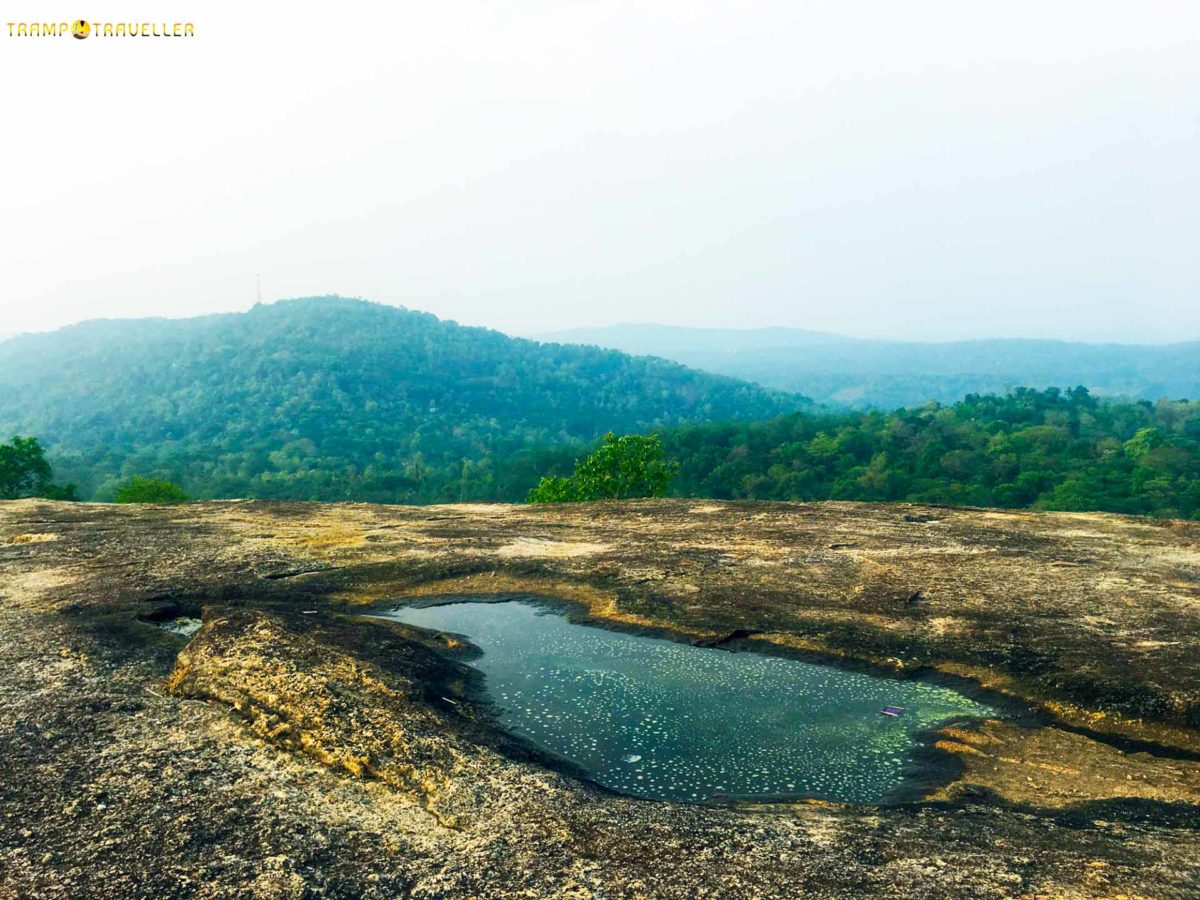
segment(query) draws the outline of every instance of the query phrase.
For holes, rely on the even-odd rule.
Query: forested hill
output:
[[[438,499],[432,487],[460,477],[490,491],[491,476],[505,477],[495,462],[523,448],[588,442],[608,430],[630,432],[701,421],[768,417],[805,406],[803,399],[667,362],[588,347],[542,344],[440,320],[432,315],[361,301],[324,296],[257,306],[248,312],[187,319],[100,320],[44,334],[18,336],[0,344],[0,435],[34,434],[48,446],[58,480],[79,482],[82,498],[107,498],[118,478],[137,473],[180,481],[196,496],[243,496],[404,501]]]
[[[852,339],[832,334],[783,328],[755,329],[708,329],[631,324],[554,333],[544,339],[608,347],[630,353],[655,355],[688,365],[811,397],[815,402],[854,408],[891,409],[920,406],[930,401],[953,404],[970,394],[1003,394],[1011,388],[1085,385],[1092,393],[1140,400],[1200,398],[1200,342],[1159,345],[1094,344],[1047,340],[1000,339],[933,343]]]

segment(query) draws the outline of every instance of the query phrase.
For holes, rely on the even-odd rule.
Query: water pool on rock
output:
[[[471,664],[484,673],[486,690],[505,729],[572,762],[597,782],[619,792],[653,799],[704,802],[727,797],[750,798],[816,797],[847,802],[880,802],[906,785],[909,756],[918,745],[917,732],[951,718],[995,716],[998,711],[951,689],[919,680],[902,681],[836,667],[752,653],[705,648],[572,623],[561,615],[523,601],[488,602],[476,601],[421,607],[401,607],[379,615],[413,625],[463,635],[483,651]],[[903,707],[899,716],[882,715],[885,706]]]

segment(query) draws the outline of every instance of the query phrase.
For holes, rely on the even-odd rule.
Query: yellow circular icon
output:
[[[81,19],[74,22],[71,27],[71,32],[76,39],[85,39],[90,35],[91,27],[89,23]]]

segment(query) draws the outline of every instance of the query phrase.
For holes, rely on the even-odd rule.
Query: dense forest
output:
[[[608,431],[635,432],[693,422],[774,416],[807,405],[799,398],[656,359],[630,357],[616,351],[532,342],[399,308],[340,298],[311,298],[255,307],[247,313],[194,318],[92,321],[51,333],[22,336],[0,343],[0,436],[35,435],[46,445],[56,479],[75,483],[81,499],[112,500],[121,484],[135,475],[179,482],[192,497],[260,497],[421,503],[478,490],[488,496],[521,496],[530,485],[512,483],[506,462],[516,455],[538,460],[544,446],[582,447]]]
[[[655,355],[690,366],[805,395],[822,404],[859,409],[891,409],[918,406],[930,401],[954,403],[971,394],[1002,394],[1018,386],[1041,388],[1083,384],[1096,394],[1133,399],[1200,398],[1200,342],[1159,345],[1094,344],[1048,340],[1004,339],[940,342],[910,342],[855,339],[832,334],[783,328],[749,329],[708,329],[631,324],[555,333],[547,339],[606,347],[630,353]]]
[[[909,501],[946,504],[1079,511],[1104,511],[1200,520],[1200,403],[1169,401],[1128,403],[1097,399],[1079,387],[1068,391],[1019,389],[1006,396],[972,396],[954,406],[935,405],[892,413],[791,414],[762,421],[703,424],[662,430],[653,436],[674,478],[648,493],[725,499]],[[506,455],[461,461],[457,468],[427,469],[419,485],[411,468],[374,478],[337,473],[350,498],[398,502],[580,500],[569,492],[547,492],[547,483],[561,487],[564,476],[578,476],[592,446],[575,443],[523,448]],[[185,485],[196,496],[308,497],[285,479],[270,480],[271,493],[251,489],[225,494],[212,482],[193,480]],[[388,477],[399,487],[394,495],[378,496]]]
[[[672,492],[687,496],[787,500],[826,500],[912,501],[962,505],[1103,511],[1200,519],[1200,403],[1183,401],[1123,402],[1100,400],[1081,387],[1067,391],[1018,389],[1007,396],[971,396],[951,406],[933,405],[888,414],[874,412],[833,415],[790,415],[763,422],[708,424],[664,432],[665,452],[681,466]]]
[[[965,505],[1083,510],[1200,518],[1200,402],[1115,400],[1097,397],[1085,389],[1018,389],[890,412],[820,409],[799,398],[655,359],[584,347],[534,343],[390,307],[332,297],[257,306],[248,313],[183,320],[102,321],[0,343],[0,435],[36,435],[46,447],[56,483],[75,483],[80,499],[125,500],[133,487],[175,481],[176,498],[246,497],[410,503],[525,499],[544,476],[560,488],[574,474],[605,432],[653,434],[674,476],[666,490],[677,496],[779,500],[902,500]],[[49,471],[30,476],[50,493]],[[13,462],[28,444],[12,444]]]

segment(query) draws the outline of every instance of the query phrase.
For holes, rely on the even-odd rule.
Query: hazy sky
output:
[[[3,187],[0,191],[0,333],[43,329],[95,316],[185,315],[250,306],[260,272],[264,299],[334,292],[407,305],[458,320],[523,333],[628,320],[726,326],[789,325],[872,337],[1042,336],[1138,341],[1200,339],[1200,4],[1194,0],[1007,2],[653,2],[508,2],[276,3],[7,0],[3,20],[194,21],[193,39],[11,38],[0,22]]]

